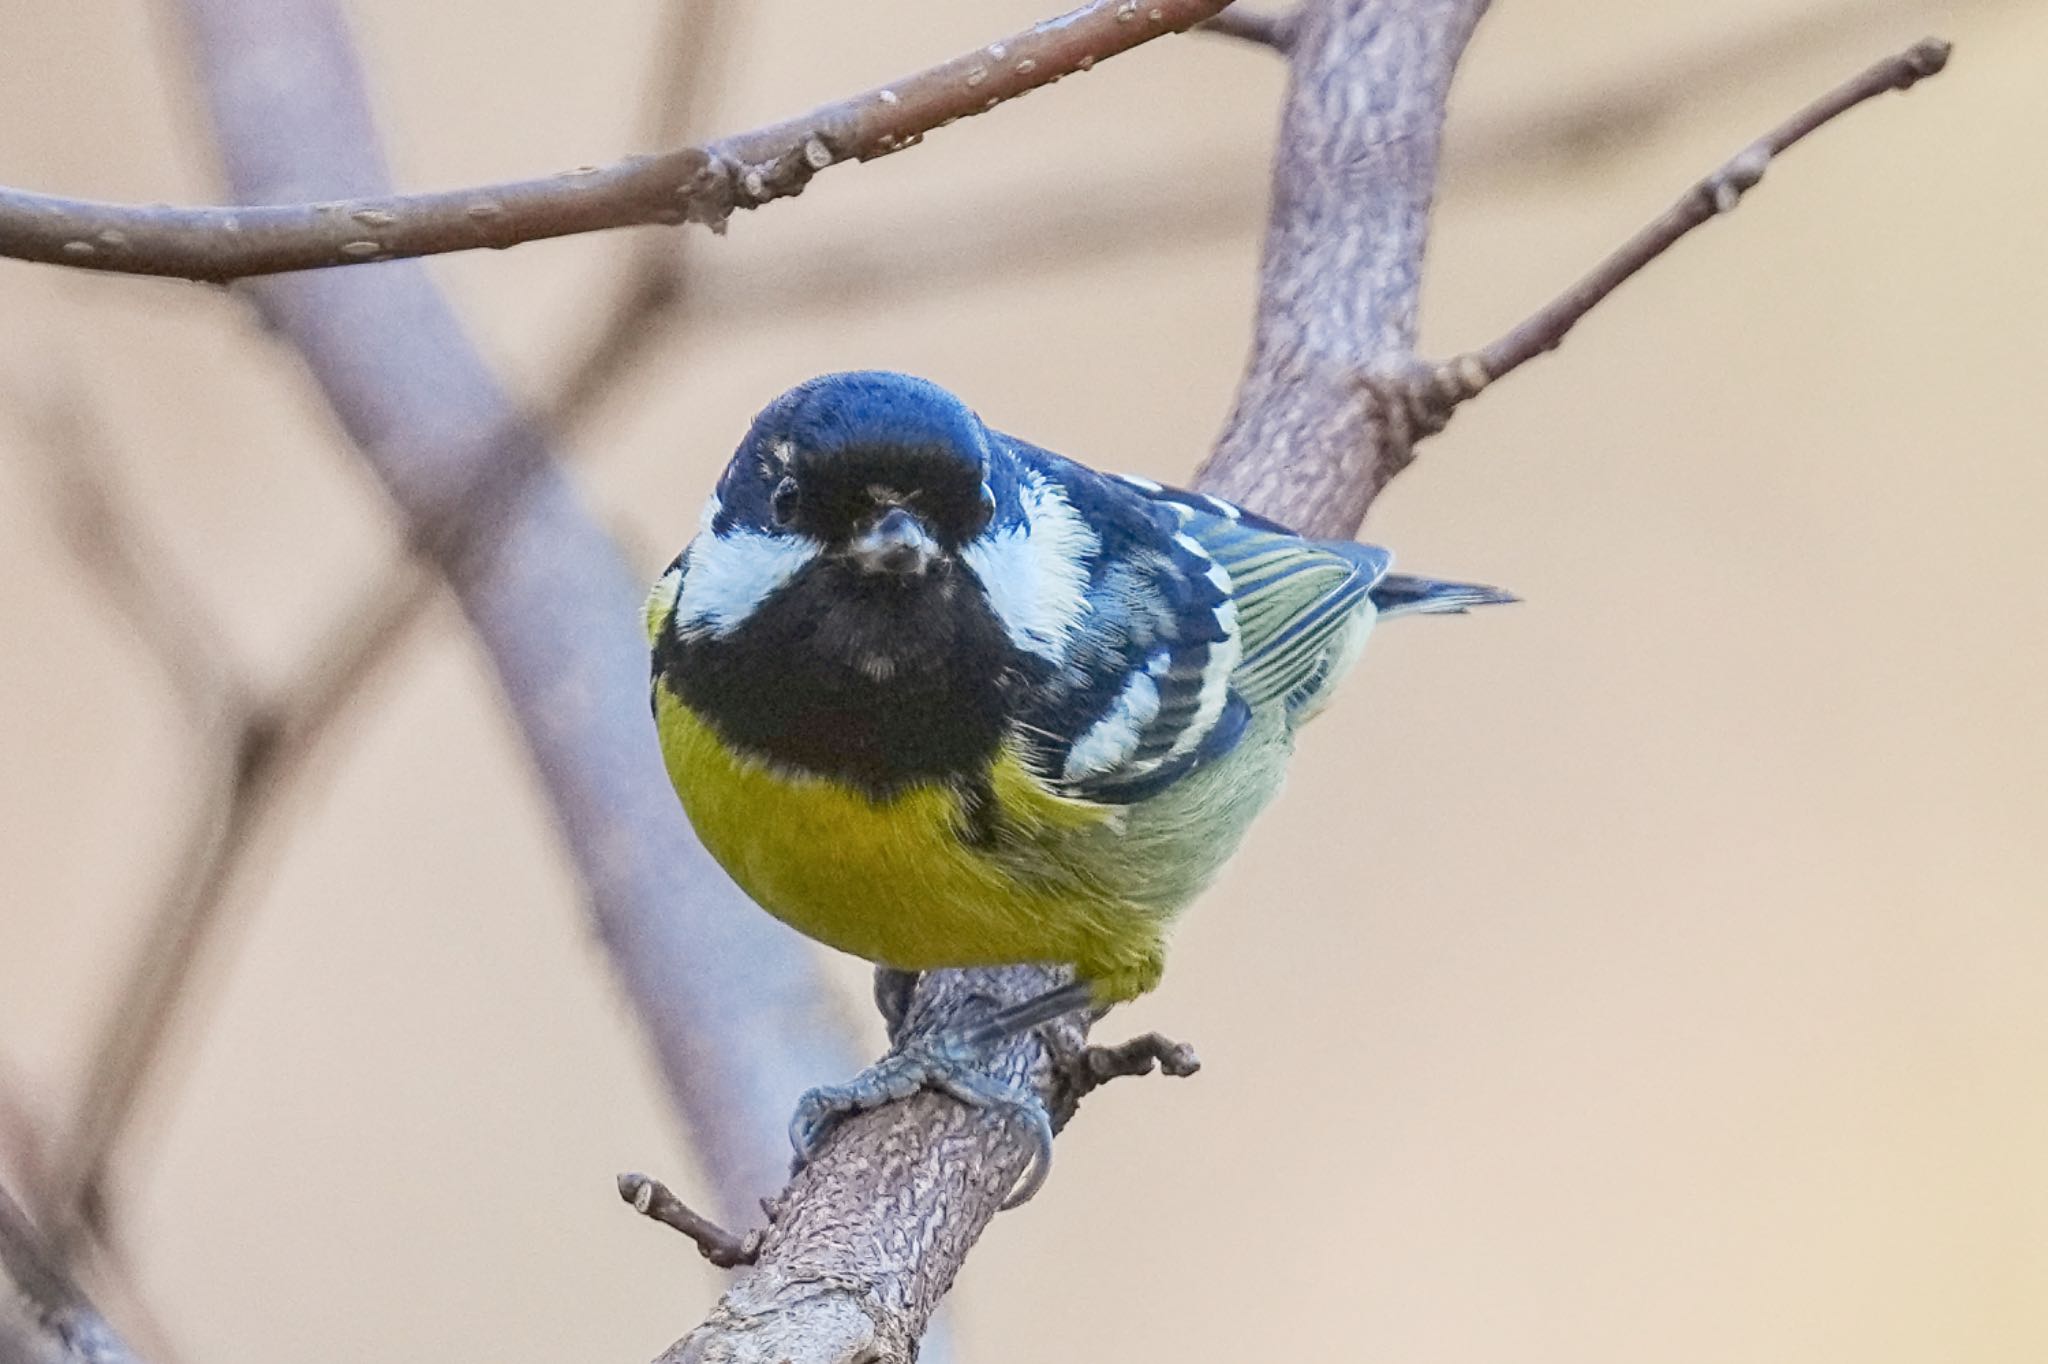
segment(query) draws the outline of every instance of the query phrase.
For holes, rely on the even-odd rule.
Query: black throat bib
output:
[[[922,782],[977,783],[1000,749],[1021,677],[1018,655],[971,572],[943,558],[921,575],[903,578],[865,572],[850,564],[826,557],[809,565],[727,635],[680,639],[665,628],[655,666],[673,690],[736,748],[775,763],[853,785],[881,800]]]

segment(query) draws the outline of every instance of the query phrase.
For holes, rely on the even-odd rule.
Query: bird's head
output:
[[[824,375],[784,393],[758,415],[721,478],[690,553],[676,624],[685,633],[725,634],[798,577],[830,579],[836,592],[890,595],[935,587],[956,575],[962,552],[988,531],[998,508],[992,439],[978,417],[946,389],[908,375],[870,371]]]
[[[721,516],[752,531],[807,543],[819,555],[842,560],[863,572],[892,576],[921,574],[942,556],[955,555],[987,527],[996,505],[989,483],[991,451],[988,431],[972,411],[939,385],[886,371],[821,376],[784,394],[758,416],[718,485]]]

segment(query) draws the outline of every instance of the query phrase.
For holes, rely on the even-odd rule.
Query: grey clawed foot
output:
[[[1036,1195],[1049,1173],[1054,1135],[1049,1113],[1035,1091],[992,1078],[979,1068],[983,1048],[964,1030],[947,1030],[916,1040],[882,1059],[845,1084],[814,1088],[802,1096],[790,1123],[790,1140],[795,1153],[794,1168],[801,1171],[839,1120],[932,1089],[972,1108],[994,1112],[1026,1126],[1036,1148],[1029,1166],[1002,1206],[1009,1210]]]

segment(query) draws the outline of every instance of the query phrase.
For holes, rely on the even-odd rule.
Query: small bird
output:
[[[1040,1150],[1011,1204],[1034,1193],[1050,1161],[1051,1125],[1037,1097],[986,1077],[973,1064],[990,1042],[1078,1010],[1133,1000],[1159,983],[1170,925],[1228,861],[1254,818],[1278,791],[1297,730],[1321,709],[1379,618],[1516,600],[1496,588],[1389,574],[1390,553],[1361,543],[1310,540],[1218,498],[1097,471],[988,427],[950,391],[909,375],[875,371],[823,375],[784,393],[757,416],[704,509],[697,535],[657,581],[646,606],[657,734],[675,790],[705,847],[759,905],[808,936],[878,965],[878,999],[903,998],[917,971],[1036,962],[1072,967],[1072,984],[900,1048],[851,1082],[806,1094],[791,1127],[800,1162],[837,1118],[928,1086],[1030,1122]]]

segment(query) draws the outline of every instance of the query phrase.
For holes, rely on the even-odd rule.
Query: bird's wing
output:
[[[1188,492],[1129,477],[1122,480],[1177,512],[1185,529],[1229,575],[1242,655],[1230,680],[1234,691],[1254,706],[1282,700],[1293,711],[1312,699],[1332,674],[1346,632],[1375,585],[1385,579],[1393,557],[1383,548],[1351,542],[1306,540],[1281,525],[1211,495]]]
[[[1011,442],[1026,480],[1040,480],[1091,534],[1084,554],[1086,581],[1051,675],[1021,710],[1022,739],[1038,771],[1062,794],[1116,805],[1138,801],[1231,751],[1249,724],[1254,706],[1277,702],[1297,711],[1313,699],[1340,663],[1346,631],[1391,560],[1386,551],[1360,544],[1313,542],[1225,501],[1132,478],[1108,477],[1021,442]]]
[[[1069,609],[1012,633],[1027,659],[1040,669],[1017,715],[1018,742],[1043,781],[1065,796],[1107,804],[1130,804],[1150,795],[1235,746],[1250,716],[1230,682],[1240,657],[1237,617],[1227,575],[1174,511],[1132,488],[1023,442],[1011,441],[1023,506],[1030,510],[1030,534],[968,558],[1002,608],[1002,583],[1035,582],[1029,600],[1040,603],[1059,595],[1045,589],[1056,568],[1073,568]]]

